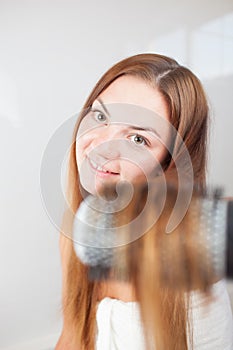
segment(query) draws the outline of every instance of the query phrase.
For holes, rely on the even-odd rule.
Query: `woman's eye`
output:
[[[95,117],[98,122],[105,123],[107,121],[107,117],[101,112],[95,112]]]
[[[140,135],[134,135],[130,136],[131,142],[132,140],[135,144],[142,145],[146,145],[148,144],[145,138]]]

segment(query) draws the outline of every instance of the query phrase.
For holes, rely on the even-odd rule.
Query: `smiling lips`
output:
[[[105,169],[99,165],[89,158],[88,159],[90,164],[93,169],[98,172],[98,174],[102,176],[119,175],[119,173],[110,171]]]

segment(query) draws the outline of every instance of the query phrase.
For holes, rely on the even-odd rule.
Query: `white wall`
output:
[[[0,291],[0,349],[18,349],[21,344],[32,344],[35,338],[33,349],[44,349],[54,344],[54,335],[60,331],[61,325],[60,308],[61,280],[58,241],[58,232],[48,219],[43,207],[40,194],[40,166],[43,153],[49,139],[58,126],[73,114],[79,111],[91,88],[104,71],[117,61],[129,55],[142,52],[157,52],[171,55],[180,62],[189,66],[201,79],[206,87],[214,111],[213,134],[215,138],[211,144],[211,163],[210,178],[212,183],[223,185],[226,190],[226,195],[233,195],[233,163],[232,159],[233,143],[233,114],[233,4],[231,0],[159,1],[152,0],[136,1],[61,1],[14,1],[0,0],[0,114],[1,126],[0,130],[1,164],[0,180],[1,230],[0,263],[1,286]],[[21,345],[25,349],[30,347]]]

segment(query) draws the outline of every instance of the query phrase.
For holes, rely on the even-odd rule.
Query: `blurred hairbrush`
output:
[[[221,192],[217,189],[203,195],[195,191],[186,214],[180,224],[173,232],[166,234],[165,229],[176,199],[177,191],[176,186],[168,184],[164,208],[158,220],[139,238],[133,240],[135,227],[130,225],[124,226],[125,222],[130,223],[143,209],[146,202],[148,185],[139,185],[134,188],[135,192],[129,204],[119,210],[113,198],[89,196],[82,202],[75,216],[73,227],[73,237],[75,252],[82,263],[89,266],[89,279],[98,280],[110,278],[123,279],[129,279],[132,271],[139,271],[141,265],[145,264],[152,277],[155,270],[159,281],[164,284],[175,287],[180,286],[188,290],[210,285],[214,281],[223,277],[233,278],[233,201],[226,201],[220,198]],[[159,181],[155,181],[154,186],[150,187],[153,199],[142,217],[140,225],[143,230],[149,217],[158,211],[158,202],[160,202]],[[123,199],[126,192],[124,187],[121,193]]]

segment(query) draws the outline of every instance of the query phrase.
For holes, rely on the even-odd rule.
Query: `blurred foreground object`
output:
[[[202,193],[194,191],[188,208],[186,210],[182,205],[182,201],[176,208],[176,212],[173,212],[177,198],[178,191],[182,191],[184,197],[188,187],[178,188],[175,182],[167,180],[165,188],[162,178],[156,178],[152,183],[135,185],[131,194],[132,188],[125,184],[119,185],[117,189],[112,187],[105,187],[100,197],[88,196],[81,204],[76,214],[73,226],[73,235],[74,247],[77,255],[84,264],[89,266],[89,278],[98,280],[112,278],[130,280],[135,276],[143,276],[141,283],[148,281],[162,287],[178,288],[187,291],[196,289],[207,290],[210,285],[223,277],[233,278],[233,202],[220,199],[220,194],[218,190]],[[167,225],[172,213],[179,223],[171,232],[167,233]]]

